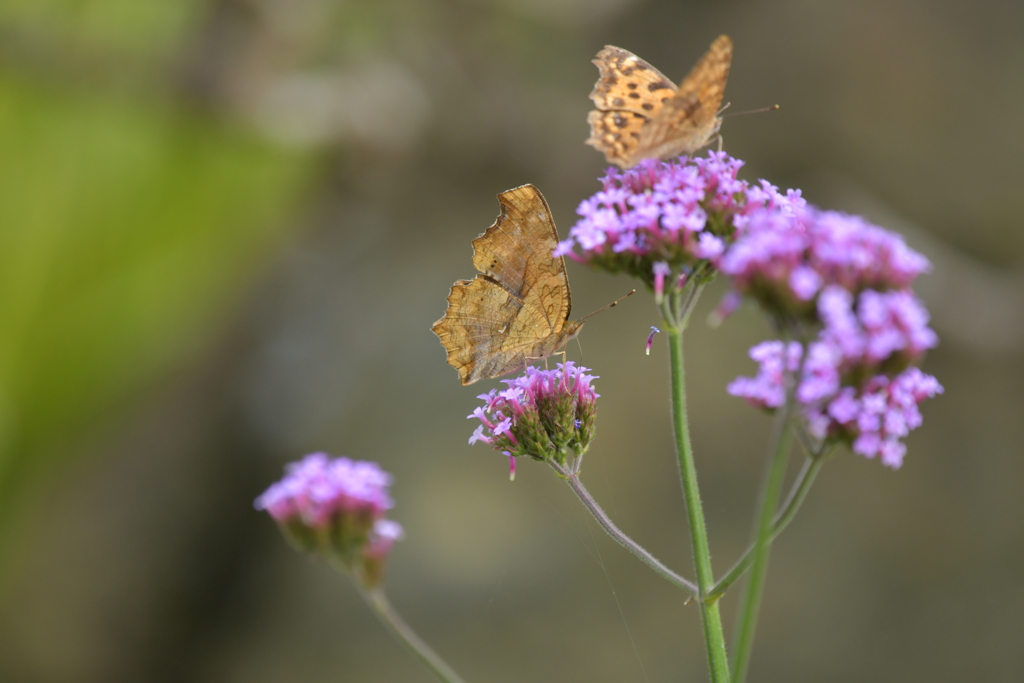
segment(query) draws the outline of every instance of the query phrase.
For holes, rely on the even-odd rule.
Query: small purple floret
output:
[[[651,326],[651,331],[648,337],[646,345],[646,355],[650,355],[651,350],[655,334],[659,333],[661,331],[655,326]]]
[[[375,522],[363,551],[364,558],[379,560],[387,556],[396,541],[403,537],[404,531],[400,523],[387,519],[380,519]]]

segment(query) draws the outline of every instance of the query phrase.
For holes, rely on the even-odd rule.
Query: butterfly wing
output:
[[[641,129],[677,91],[675,85],[653,66],[629,51],[613,46],[605,46],[593,61],[599,68],[599,77],[590,96],[597,107],[587,115],[592,133],[587,143],[605,154],[607,161],[625,168],[633,164],[633,155],[639,144]]]
[[[677,92],[641,130],[636,153],[637,160],[644,158],[658,158],[663,159],[682,154],[691,154],[707,144],[718,131],[721,121],[717,114],[722,102],[731,62],[733,46],[728,36],[721,35],[712,44],[710,48],[682,82]]]
[[[590,96],[599,110],[606,111],[626,111],[649,117],[658,109],[664,98],[671,97],[676,91],[675,84],[649,63],[627,50],[609,45],[599,52],[593,62],[599,68],[599,77]]]
[[[447,362],[457,370],[461,384],[467,385],[484,378],[500,376],[525,366],[527,362],[525,350],[511,351],[507,350],[510,322],[517,316],[523,302],[512,297],[508,291],[486,276],[479,275],[473,280],[460,280],[454,284],[448,297],[448,308],[443,318],[437,321],[432,328],[447,351]],[[533,344],[533,340],[521,340],[523,349]]]
[[[546,201],[534,186],[526,185],[497,195],[503,209],[496,222],[474,241],[474,266],[483,273],[472,280],[456,282],[449,295],[447,314],[432,327],[448,351],[448,362],[459,371],[461,384],[469,384],[485,377],[495,377],[521,369],[531,360],[549,355],[561,344],[571,307],[570,293],[563,258],[551,255],[557,244],[557,233]]]
[[[716,39],[702,58],[693,68],[681,84],[678,93],[683,94],[696,93],[701,104],[713,113],[717,113],[721,105],[731,65],[733,46],[731,39],[723,34]]]
[[[642,128],[649,120],[646,116],[626,111],[609,111],[591,110],[588,115],[588,120],[591,130],[591,136],[586,142],[603,153],[607,161],[626,169],[634,164],[634,154],[639,147]]]

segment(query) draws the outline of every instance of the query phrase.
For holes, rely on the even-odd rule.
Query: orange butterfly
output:
[[[722,120],[718,117],[731,64],[733,46],[728,36],[721,34],[689,73],[678,88],[654,67],[629,51],[613,46],[606,46],[593,61],[599,67],[600,76],[590,96],[597,108],[587,115],[592,134],[586,143],[604,153],[607,161],[627,169],[647,158],[664,159],[682,154],[691,154],[709,143],[718,133]]]

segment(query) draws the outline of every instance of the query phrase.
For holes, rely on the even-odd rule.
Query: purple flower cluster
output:
[[[854,306],[854,296],[839,286],[828,286],[818,298],[818,314],[823,323],[818,339],[811,344],[796,397],[804,404],[810,405],[823,398],[837,394],[843,384],[855,384],[880,373],[895,375],[912,363],[920,360],[926,350],[937,345],[937,336],[927,325],[927,312],[909,291],[878,292],[870,290],[862,291]],[[761,365],[761,371],[757,378],[740,378],[730,385],[729,391],[763,407],[776,408],[782,404],[784,375],[782,341],[760,343],[751,350],[750,357]],[[786,371],[795,372],[799,367],[803,352],[800,344],[792,341],[786,351]]]
[[[579,205],[580,219],[554,253],[615,272],[626,271],[650,285],[659,304],[670,287],[680,290],[687,281],[705,282],[719,270],[731,280],[732,290],[711,317],[719,323],[739,305],[739,295],[755,298],[784,329],[803,338],[817,330],[817,338],[807,340],[807,359],[802,345],[768,341],[750,352],[761,367],[758,377],[736,379],[729,391],[769,410],[784,404],[786,374],[800,374],[794,394],[817,435],[847,439],[863,455],[882,454],[883,461],[896,467],[903,457],[899,439],[920,422],[917,402],[942,391],[936,380],[909,368],[938,342],[928,323],[928,313],[909,287],[930,265],[925,257],[909,248],[900,237],[858,217],[809,207],[798,191],[781,192],[765,180],[751,185],[736,176],[744,163],[723,153],[710,152],[707,157],[668,161],[647,160],[628,170],[610,169],[601,180],[603,189]],[[487,423],[494,441],[500,437],[515,446],[510,419]],[[886,412],[872,413],[880,403],[879,392],[915,396],[912,407],[904,398],[888,400]],[[834,400],[841,407],[857,406],[858,416],[831,410]]]
[[[541,461],[550,460],[563,465],[570,449],[579,457],[586,451],[595,434],[596,400],[599,396],[591,385],[595,376],[587,374],[590,370],[568,361],[557,365],[555,370],[543,370],[528,366],[523,375],[503,382],[509,386],[501,391],[494,389],[478,397],[486,403],[467,417],[479,419],[480,423],[469,440],[470,444],[480,441],[509,457],[514,475],[514,457],[526,455]]]
[[[855,452],[870,458],[879,456],[883,463],[895,469],[901,466],[907,447],[900,440],[923,421],[917,405],[923,400],[942,393],[943,389],[936,379],[915,367],[908,367],[892,378],[883,374],[875,375],[858,386],[842,385],[837,369],[843,353],[828,342],[813,342],[801,369],[803,347],[795,341],[784,346],[781,341],[766,341],[752,348],[749,356],[760,364],[759,374],[753,378],[740,377],[728,386],[729,393],[742,397],[755,406],[772,409],[780,407],[785,399],[785,375],[801,375],[794,397],[806,417],[809,433],[818,440],[848,443]]]
[[[807,344],[807,357],[800,343],[766,342],[754,347],[749,354],[761,367],[755,378],[738,377],[727,391],[765,409],[779,408],[785,400],[786,375],[794,376],[794,398],[806,418],[810,434],[820,440],[849,443],[854,451],[871,458],[878,454],[889,467],[900,467],[906,449],[900,440],[921,423],[918,403],[943,391],[936,379],[911,366],[939,342],[936,335],[928,326],[928,313],[909,288],[913,280],[930,266],[925,258],[908,248],[900,237],[855,217],[803,207],[794,211],[758,210],[743,217],[741,235],[719,262],[720,271],[731,277],[736,290],[756,299],[779,320],[803,319],[819,326],[816,338]]]
[[[920,360],[926,350],[938,345],[937,335],[928,326],[928,312],[909,290],[881,292],[870,289],[862,290],[855,300],[853,294],[839,286],[831,285],[824,289],[818,299],[818,316],[824,326],[821,335],[823,342],[838,350],[840,368],[847,374],[855,372],[863,377],[882,370],[901,369],[910,363]]]
[[[725,252],[734,235],[737,218],[756,209],[785,209],[804,205],[797,192],[783,195],[767,182],[753,188],[736,176],[743,163],[721,152],[710,152],[706,158],[689,159],[685,157],[667,162],[647,160],[624,172],[611,167],[602,179],[603,189],[581,203],[577,211],[581,218],[570,230],[569,238],[561,243],[554,253],[616,272],[624,271],[640,278],[652,287],[664,284],[664,277],[671,271],[685,273],[702,261],[716,262]]]
[[[376,463],[368,461],[355,461],[342,457],[331,460],[325,453],[314,453],[286,466],[286,477],[274,484],[255,501],[255,508],[265,510],[278,522],[298,518],[305,525],[313,527],[326,527],[339,515],[376,520],[394,505],[387,492],[393,478]]]
[[[781,407],[785,401],[785,372],[795,372],[799,367],[803,349],[797,342],[792,342],[786,346],[784,355],[784,344],[780,341],[765,341],[750,349],[749,356],[760,365],[757,377],[738,377],[727,388],[728,393],[744,398],[753,405],[764,408],[773,409]]]
[[[288,539],[303,551],[318,551],[340,561],[344,567],[354,572],[368,585],[374,585],[380,578],[384,561],[395,540],[401,537],[402,529],[398,523],[384,518],[385,512],[393,506],[388,490],[393,478],[375,462],[350,460],[344,457],[333,459],[323,453],[315,453],[286,466],[286,476],[268,488],[254,503],[256,509],[265,510],[273,517]]]
[[[836,438],[851,442],[853,451],[869,458],[879,455],[883,463],[895,469],[901,466],[907,447],[899,440],[921,424],[922,418],[917,406],[920,402],[943,392],[943,388],[935,378],[913,366],[891,379],[884,375],[875,376],[857,391],[852,387],[845,387],[829,403],[808,409],[808,422],[811,435],[819,439]]]
[[[809,207],[798,190],[783,193],[765,180],[751,185],[737,177],[743,162],[718,151],[703,158],[643,162],[623,172],[611,167],[601,180],[603,189],[579,205],[580,219],[554,253],[615,272],[626,271],[650,285],[659,304],[670,287],[678,291],[689,281],[705,282],[718,270],[731,279],[732,290],[711,317],[718,324],[738,306],[740,294],[757,300],[786,330],[804,338],[818,329],[817,338],[807,340],[807,359],[802,345],[768,341],[750,352],[762,368],[756,378],[739,378],[729,386],[730,392],[771,410],[784,403],[786,374],[800,374],[794,396],[818,435],[849,440],[860,454],[871,456],[881,453],[883,461],[896,467],[903,457],[899,439],[920,422],[917,402],[942,391],[936,380],[909,368],[938,342],[928,323],[928,313],[909,287],[930,265],[926,258],[909,248],[900,237],[858,217]],[[515,400],[504,392],[487,398],[489,412],[501,399],[500,419],[489,421],[474,436],[508,451],[529,452],[512,429]],[[915,396],[912,407],[904,398],[887,400],[887,412],[872,412],[880,403],[879,392]],[[857,406],[858,416],[831,409],[834,401],[841,407]],[[474,417],[486,418],[483,409]]]
[[[907,288],[915,278],[929,268],[928,260],[907,246],[900,236],[868,223],[859,217],[833,212],[824,212],[805,205],[782,208],[762,207],[734,219],[741,235],[717,263],[719,270],[730,277],[735,288],[761,302],[768,310],[800,315],[813,314],[815,297],[828,285],[836,285],[856,294],[864,289],[885,290]]]

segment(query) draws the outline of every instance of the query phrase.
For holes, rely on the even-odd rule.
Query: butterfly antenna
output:
[[[637,291],[634,289],[625,295],[601,308],[585,316],[578,321],[581,322],[603,311],[613,307],[620,303],[624,299],[630,296]]]
[[[732,117],[749,114],[773,111],[780,109],[780,105],[775,104],[770,106],[752,110],[731,113],[723,116],[723,118],[727,116]],[[730,105],[728,104],[720,110],[719,115]]]

